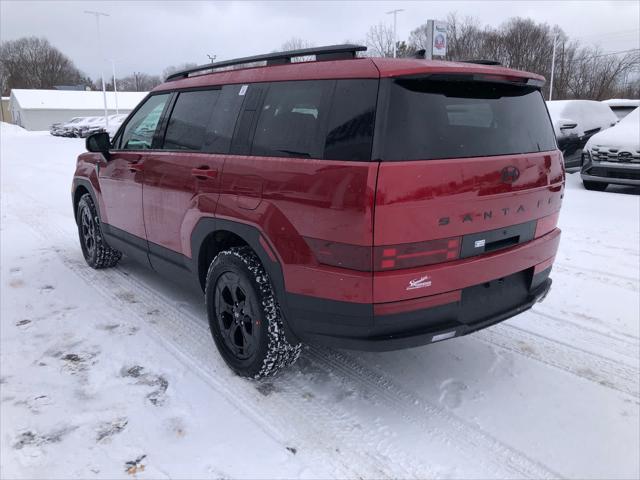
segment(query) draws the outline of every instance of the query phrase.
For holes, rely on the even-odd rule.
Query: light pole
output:
[[[391,11],[387,12],[387,14],[393,14],[394,20],[394,28],[393,33],[394,37],[393,46],[393,57],[396,58],[397,50],[397,13],[404,11],[404,9],[396,9]]]
[[[118,104],[117,89],[116,77],[115,66],[115,62],[112,58],[111,62],[112,66],[113,84],[114,93],[115,99],[115,104],[116,114],[119,114]]]
[[[557,32],[554,36],[553,43],[552,59],[550,81],[549,102],[550,101],[552,100],[553,88],[554,79],[555,61],[556,50],[557,40],[558,35]]]
[[[84,11],[85,14],[94,15],[96,19],[98,42],[99,52],[101,61],[101,65],[100,69],[102,85],[105,120],[105,125],[107,129],[109,126],[108,119],[108,115],[106,95],[106,87],[105,83],[102,63],[104,62],[104,58],[103,53],[100,32],[100,16],[108,17],[109,15],[105,13],[94,11]]]

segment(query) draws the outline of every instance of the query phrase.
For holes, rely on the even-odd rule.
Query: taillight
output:
[[[388,246],[380,246],[374,247],[374,270],[378,271],[385,270],[392,270],[410,268],[424,266],[453,260],[458,258],[460,253],[460,237],[450,238]]]
[[[381,271],[411,268],[449,261],[459,258],[461,241],[460,237],[458,237],[395,245],[371,247],[353,245],[304,237],[319,263],[332,266],[362,271]]]
[[[361,246],[323,240],[305,237],[304,239],[314,254],[319,263],[332,266],[362,271],[371,271],[371,256],[372,246]]]
[[[556,228],[558,222],[559,216],[559,212],[554,213],[554,214],[541,218],[537,220],[536,228],[534,238],[537,238],[546,234],[550,232]]]

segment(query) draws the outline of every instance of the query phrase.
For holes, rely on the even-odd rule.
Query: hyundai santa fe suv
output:
[[[87,138],[87,152],[79,156],[71,190],[82,250],[88,264],[95,268],[113,267],[124,254],[173,279],[189,281],[204,292],[211,332],[222,358],[239,375],[257,378],[274,373],[297,359],[302,341],[363,350],[390,350],[422,345],[464,335],[522,313],[544,297],[552,284],[549,276],[561,235],[556,225],[564,191],[564,166],[540,89],[545,79],[537,75],[495,66],[410,59],[357,58],[361,46],[343,45],[257,56],[216,63],[172,75],[131,113],[111,142],[105,132]],[[297,57],[315,57],[315,61],[291,62]]]

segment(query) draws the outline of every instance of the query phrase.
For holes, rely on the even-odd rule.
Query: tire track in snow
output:
[[[488,456],[477,456],[474,460],[481,464],[493,463],[494,467],[499,466],[502,471],[506,470],[507,478],[523,477],[528,478],[560,478],[559,474],[552,471],[546,466],[528,457],[523,453],[497,439],[476,426],[397,385],[387,376],[380,372],[367,368],[348,354],[318,346],[309,347],[315,357],[354,382],[375,390],[389,408],[397,409],[408,422],[420,425],[445,441],[451,436],[450,430],[456,432],[455,438],[459,452],[465,456],[471,450],[482,448],[490,452]]]
[[[623,280],[634,282],[638,282],[640,280],[636,277],[632,277],[605,271],[583,267],[582,266],[578,267],[573,265],[562,262],[555,261],[554,264],[554,269],[559,266],[564,270],[571,270],[575,271],[595,274],[618,279]]]
[[[536,316],[541,324],[545,326],[547,331],[560,332],[562,338],[575,339],[580,341],[588,345],[598,345],[604,347],[604,349],[626,358],[631,361],[630,365],[637,365],[638,358],[640,355],[640,343],[637,338],[611,331],[606,332],[594,329],[582,324],[578,323],[574,320],[560,317],[546,311],[540,309],[545,307],[536,306],[535,309],[531,309],[527,313]],[[549,340],[556,340],[545,336]],[[506,326],[512,326],[509,324],[503,324]],[[545,335],[537,334],[541,336]]]
[[[301,395],[300,382],[290,382],[293,371],[277,378],[274,393],[262,395],[257,388],[261,384],[238,377],[230,371],[218,356],[206,322],[178,308],[163,297],[118,268],[96,271],[87,266],[81,256],[69,255],[77,245],[70,246],[67,235],[41,224],[37,219],[21,217],[48,242],[58,242],[55,251],[65,265],[109,301],[120,304],[148,329],[153,331],[157,340],[164,345],[183,363],[197,372],[202,379],[283,445],[295,445],[299,453],[309,454],[315,459],[311,464],[330,465],[336,477],[411,478],[435,477],[442,474],[406,455],[392,443],[392,428],[371,428],[335,405],[306,399]],[[156,315],[149,315],[151,305],[161,312]],[[340,455],[336,454],[336,447],[340,448]],[[66,238],[56,238],[55,233]]]
[[[633,396],[638,398],[640,388],[637,368],[632,367],[600,355],[557,340],[548,338],[511,325],[500,324],[493,327],[475,332],[471,336],[487,343],[535,360],[552,367],[558,368],[574,375]]]
[[[571,274],[580,277],[585,277],[591,280],[595,280],[602,284],[624,289],[632,292],[636,292],[640,291],[639,280],[636,278],[629,277],[622,275],[596,270],[579,267],[575,267],[564,263],[554,263],[554,269],[557,273],[566,274]]]
[[[317,451],[320,443],[329,454],[318,460],[325,465],[335,463],[335,440],[339,439],[347,449],[346,462],[333,467],[338,476],[411,477],[417,478],[441,476],[449,473],[420,464],[412,457],[401,452],[393,442],[393,428],[379,424],[372,430],[350,412],[340,411],[339,404],[305,400],[300,393],[306,385],[303,376],[288,372],[274,380],[276,391],[266,399],[260,393],[254,393],[251,383],[232,374],[217,356],[208,329],[204,321],[178,308],[162,296],[120,269],[94,271],[60,247],[56,252],[66,265],[108,299],[122,304],[146,325],[151,326],[146,317],[147,305],[161,306],[161,318],[167,325],[152,324],[161,343],[169,343],[173,353],[185,363],[196,370],[204,380],[236,405],[260,405],[260,416],[249,409],[245,412],[276,439],[295,441],[301,451]],[[309,354],[324,372],[337,376],[356,390],[367,389],[374,392],[373,401],[382,404],[386,411],[397,411],[401,419],[413,425],[422,425],[432,440],[458,451],[462,458],[473,459],[474,466],[480,467],[492,477],[525,478],[558,478],[558,474],[513,448],[501,442],[479,428],[458,418],[444,409],[401,389],[389,379],[368,369],[353,359],[337,352],[310,347]],[[143,301],[131,304],[118,297],[124,283]],[[52,240],[52,230],[31,217],[28,223],[47,239]],[[263,417],[265,405],[271,406],[267,421]],[[68,243],[69,235],[59,231],[63,241]],[[282,412],[287,412],[287,419],[282,419]],[[359,460],[354,466],[353,457]]]

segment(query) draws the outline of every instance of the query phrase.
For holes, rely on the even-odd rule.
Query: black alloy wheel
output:
[[[260,341],[261,329],[260,320],[256,313],[255,298],[250,298],[251,291],[239,275],[233,272],[224,272],[218,279],[215,292],[215,311],[224,346],[239,360],[247,360],[255,354]]]

